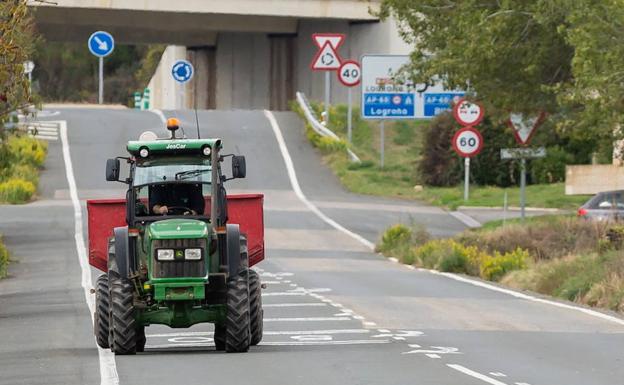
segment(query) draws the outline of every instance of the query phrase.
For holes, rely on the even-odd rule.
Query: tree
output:
[[[31,55],[35,38],[32,18],[29,13],[26,1],[22,0],[6,0],[0,3],[0,133],[4,133],[2,128],[8,117],[10,112],[24,108],[32,102],[32,98],[30,94],[28,80],[24,74],[23,64]]]
[[[624,0],[384,0],[379,11],[382,17],[395,17],[399,22],[403,38],[413,46],[411,65],[404,70],[414,81],[420,83],[429,82],[438,77],[449,87],[463,88],[483,102],[494,121],[506,119],[510,110],[532,114],[542,111],[549,113],[548,128],[556,128],[560,136],[577,147],[580,143],[595,152],[597,146],[609,151],[614,139],[624,137],[624,129],[620,129],[624,110]]]

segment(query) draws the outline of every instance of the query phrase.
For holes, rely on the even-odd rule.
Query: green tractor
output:
[[[108,159],[106,166],[106,180],[128,184],[126,199],[89,200],[87,204],[89,219],[89,262],[106,273],[97,277],[95,293],[94,333],[99,347],[109,348],[116,354],[126,355],[144,351],[146,342],[145,327],[155,324],[167,325],[173,328],[186,328],[199,323],[213,323],[215,349],[230,352],[244,352],[261,341],[263,330],[263,315],[260,277],[250,267],[264,259],[263,196],[259,194],[227,195],[224,184],[227,180],[246,177],[246,165],[244,156],[221,155],[222,143],[221,139],[178,139],[175,135],[179,122],[167,122],[172,138],[159,140],[149,135],[148,140],[131,141],[126,145],[130,156]],[[231,156],[231,176],[226,176],[220,165]],[[128,177],[120,180],[121,159],[129,165]]]

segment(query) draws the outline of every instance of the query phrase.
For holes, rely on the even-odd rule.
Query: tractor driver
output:
[[[205,203],[202,193],[202,184],[164,184],[162,185],[155,185],[150,187],[149,205],[153,213],[157,215],[177,214],[190,215],[204,215]]]

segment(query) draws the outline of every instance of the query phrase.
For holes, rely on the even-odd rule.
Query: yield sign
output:
[[[318,52],[313,60],[310,67],[314,70],[330,71],[339,69],[341,65],[341,60],[338,54],[329,41],[328,40]]]
[[[332,48],[337,51],[343,43],[345,38],[345,34],[333,33],[316,33],[312,35],[313,39],[318,48],[323,48],[326,43],[329,42]]]
[[[522,114],[514,113],[510,113],[509,125],[513,128],[515,137],[517,142],[521,145],[526,145],[529,143],[533,136],[537,127],[544,121],[545,117],[545,113],[541,112],[538,116],[527,117]]]

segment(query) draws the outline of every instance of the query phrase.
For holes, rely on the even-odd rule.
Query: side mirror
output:
[[[109,181],[117,181],[119,180],[120,168],[120,160],[116,158],[111,158],[113,159],[108,159],[106,165],[106,180]]]
[[[232,177],[235,178],[245,178],[246,176],[246,161],[244,156],[238,156],[234,155],[232,158]]]

